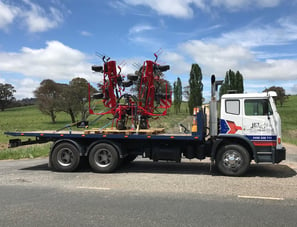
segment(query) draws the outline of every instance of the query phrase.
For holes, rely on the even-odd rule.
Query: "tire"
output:
[[[248,169],[250,164],[250,156],[247,150],[243,147],[239,145],[234,144],[232,145],[226,145],[221,148],[218,152],[216,156],[216,165],[219,171],[223,174],[229,176],[240,176],[244,174]]]
[[[62,142],[52,149],[51,158],[52,165],[54,170],[62,172],[72,172],[76,170],[80,162],[80,153],[76,146],[68,142]]]
[[[119,155],[117,151],[112,145],[105,143],[99,143],[92,148],[89,154],[89,163],[93,171],[99,173],[110,173],[112,172],[118,167],[119,163]]]

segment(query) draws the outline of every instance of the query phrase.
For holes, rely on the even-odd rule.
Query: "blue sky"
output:
[[[11,83],[16,89],[15,98],[33,97],[33,92],[43,79],[52,79],[58,82],[68,82],[75,77],[83,77],[95,85],[102,80],[102,76],[91,72],[91,65],[102,63],[96,53],[104,53],[121,64],[124,74],[133,73],[136,69],[136,65],[140,65],[146,60],[154,60],[153,53],[159,50],[161,54],[158,63],[163,64],[170,64],[171,70],[166,73],[166,78],[172,83],[180,76],[184,87],[188,84],[189,74],[192,63],[198,63],[202,70],[204,86],[204,96],[209,98],[210,75],[215,74],[217,78],[223,79],[227,70],[240,71],[244,77],[245,92],[259,92],[271,86],[283,86],[288,94],[297,94],[297,0],[157,0],[0,0],[0,83]]]

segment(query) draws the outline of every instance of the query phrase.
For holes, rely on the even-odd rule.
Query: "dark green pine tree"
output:
[[[230,69],[230,70],[226,72],[226,75],[223,83],[219,90],[220,98],[223,94],[227,94],[229,92],[243,93],[244,91],[243,78],[242,74],[238,71],[236,73]]]
[[[244,91],[243,78],[242,74],[238,71],[236,73],[237,89],[238,93],[243,93]]]
[[[173,102],[175,114],[177,114],[178,110],[178,97],[177,99],[178,94],[176,93],[178,93],[177,88],[177,82],[175,81],[173,85],[173,92],[174,100]]]
[[[193,108],[199,106],[203,105],[202,104],[203,97],[202,96],[203,87],[202,78],[202,73],[200,68],[198,64],[192,64],[190,75],[189,83],[190,91],[188,103],[189,110],[189,114],[192,115],[193,113]]]
[[[181,109],[182,97],[182,83],[179,77],[177,79],[177,85],[176,83],[177,87],[177,97],[176,95],[177,101],[177,111],[178,113],[182,110],[179,109]]]

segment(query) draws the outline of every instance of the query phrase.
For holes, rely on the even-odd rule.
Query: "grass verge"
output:
[[[279,114],[280,114],[282,122],[282,137],[283,141],[289,143],[297,145],[297,99],[297,95],[293,95],[295,96],[289,96],[289,98],[284,102],[283,106],[277,106]]]
[[[22,147],[12,148],[8,148],[1,150],[0,151],[0,160],[5,160],[12,159],[16,160],[17,159],[30,159],[40,157],[47,157],[49,153],[51,143],[45,143],[47,144],[31,145],[30,145]]]

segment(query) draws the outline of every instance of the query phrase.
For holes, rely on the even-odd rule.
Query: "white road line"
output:
[[[110,188],[98,187],[89,187],[83,186],[79,186],[75,188],[79,189],[83,189],[98,190],[103,190],[107,191],[108,190],[112,190]]]
[[[238,198],[254,199],[258,199],[269,200],[276,200],[280,201],[284,200],[284,198],[270,197],[255,196],[248,196],[242,195],[238,195]]]

